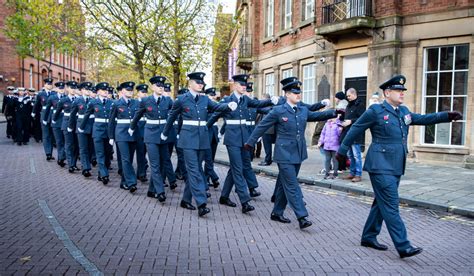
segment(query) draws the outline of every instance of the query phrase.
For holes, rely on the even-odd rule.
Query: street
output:
[[[79,173],[71,174],[53,162],[46,162],[41,144],[33,142],[26,146],[17,146],[4,137],[5,124],[0,124],[0,151],[2,156],[0,163],[0,275],[90,274],[146,274],[169,275],[182,274],[203,275],[271,275],[372,274],[419,274],[468,275],[473,273],[474,245],[474,221],[468,218],[413,208],[400,207],[412,245],[423,247],[424,253],[412,258],[400,259],[384,227],[379,242],[389,245],[389,251],[382,252],[360,246],[360,234],[371,204],[371,198],[303,185],[304,196],[313,226],[304,231],[300,230],[293,212],[288,208],[285,214],[292,220],[292,224],[280,224],[269,219],[272,208],[270,200],[274,185],[274,178],[258,176],[262,196],[253,201],[256,211],[242,215],[240,207],[232,208],[218,204],[220,189],[211,188],[210,214],[200,219],[195,211],[188,211],[178,206],[184,184],[181,180],[174,192],[167,190],[167,201],[163,204],[146,196],[148,183],[139,185],[135,194],[119,189],[119,178],[114,161],[110,184],[105,186],[96,180],[97,170],[93,168],[93,177],[86,179]],[[227,168],[218,164],[217,169],[222,184]],[[239,202],[233,192],[231,200]]]

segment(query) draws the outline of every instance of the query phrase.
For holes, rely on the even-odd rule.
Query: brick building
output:
[[[64,80],[68,80],[85,81],[85,61],[78,52],[67,54],[62,54],[52,48],[50,53],[45,53],[43,59],[36,59],[31,57],[21,58],[16,53],[15,47],[16,45],[14,41],[6,37],[3,31],[5,24],[5,18],[14,11],[6,8],[6,0],[0,0],[0,4],[3,8],[0,9],[0,91],[1,94],[8,86],[22,87],[40,89],[43,85],[43,79],[49,76],[55,81]],[[4,97],[0,94],[0,101]]]
[[[468,112],[474,108],[474,39],[473,35],[474,15],[474,6],[470,0],[303,0],[237,0],[236,14],[240,23],[231,42],[235,63],[233,71],[250,73],[253,77],[257,93],[281,94],[280,79],[293,75],[303,82],[303,100],[310,103],[326,98],[333,98],[335,92],[354,86],[366,103],[374,92],[379,91],[378,85],[392,75],[400,73],[406,75],[408,91],[405,97],[405,103],[413,112],[426,113],[448,110],[458,110],[464,114],[464,120],[453,123],[414,128],[410,134],[410,151],[416,159],[473,164],[474,148],[474,112]],[[311,137],[313,130],[308,126],[307,139]],[[368,136],[366,143],[371,142]]]

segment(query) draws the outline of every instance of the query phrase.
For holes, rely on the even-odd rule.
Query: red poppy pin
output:
[[[95,108],[95,112],[99,112],[99,108]]]
[[[119,108],[120,113],[121,112],[124,112],[124,109],[123,108]]]
[[[79,108],[80,109],[82,110],[83,109],[83,105],[80,105]]]
[[[387,115],[385,115],[383,119],[384,119],[385,123],[388,123],[389,117],[388,113]]]
[[[152,111],[152,107],[150,106],[146,109],[151,112]]]
[[[288,117],[282,117],[283,122],[287,122],[288,121]]]
[[[190,108],[189,107],[185,107],[184,110],[185,112],[189,112],[190,110]]]

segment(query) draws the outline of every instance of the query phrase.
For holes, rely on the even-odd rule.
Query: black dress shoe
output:
[[[161,193],[157,195],[159,196],[157,197],[159,202],[164,202],[166,199],[165,193]]]
[[[374,241],[361,241],[361,246],[372,248],[377,250],[384,251],[388,250],[388,246],[378,243],[378,241],[376,240]]]
[[[203,204],[199,206],[198,209],[198,215],[201,217],[209,213],[210,213],[210,209],[206,207],[206,204]]]
[[[208,192],[206,192],[206,197],[209,198],[211,197],[211,194]]]
[[[180,202],[180,207],[190,210],[196,210],[196,208],[191,204],[187,202],[183,201]]]
[[[74,173],[75,170],[74,167],[69,167],[68,172],[70,173]]]
[[[291,220],[287,218],[282,215],[277,215],[272,213],[271,216],[271,220],[276,221],[283,223],[291,223]]]
[[[46,158],[47,161],[54,160],[56,159],[51,155],[49,153]]]
[[[261,195],[262,194],[255,189],[256,188],[251,188],[250,191],[250,196],[253,197],[257,197]]]
[[[220,197],[219,199],[219,203],[223,205],[225,205],[231,207],[235,207],[237,206],[236,203],[232,202],[229,198],[225,197]]]
[[[251,211],[255,210],[255,208],[247,202],[246,202],[242,204],[242,213],[247,213]]]
[[[91,161],[91,165],[94,167],[96,167],[97,163],[96,159],[94,159]]]
[[[177,183],[176,182],[172,182],[171,184],[170,182],[170,189],[173,190],[176,188],[177,188]]]
[[[82,175],[85,177],[90,177],[91,175],[91,174],[88,170],[84,170],[83,172],[82,170]]]
[[[137,180],[140,180],[142,182],[146,182],[149,180],[145,177],[147,176],[141,176],[137,178],[139,179]]]
[[[213,186],[215,189],[219,187],[220,184],[218,180],[214,180],[212,181],[213,185]]]
[[[109,177],[107,176],[105,176],[101,178],[101,180],[104,185],[108,184],[109,180]]]
[[[132,194],[136,192],[137,188],[136,184],[134,185],[132,185],[129,189],[130,193],[132,193]]]
[[[275,195],[272,195],[271,200],[272,203],[274,203],[276,199]]]
[[[64,160],[58,160],[57,163],[60,167],[64,167],[66,164]]]
[[[156,198],[158,198],[158,195],[155,193],[148,191],[147,193],[147,197]]]
[[[404,250],[398,252],[401,258],[411,257],[421,253],[424,250],[421,248],[415,247],[411,246],[411,247]]]
[[[300,229],[303,229],[311,226],[312,224],[313,223],[305,218],[307,217],[303,217],[298,219]]]

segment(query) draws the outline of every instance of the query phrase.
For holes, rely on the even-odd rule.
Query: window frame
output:
[[[302,21],[305,21],[311,19],[315,17],[315,4],[314,0],[306,0],[302,1]],[[311,7],[311,13],[309,17],[308,15],[308,8]]]
[[[275,0],[266,0],[265,13],[265,37],[272,37],[274,34],[274,23],[275,5]]]
[[[303,94],[302,101],[308,104],[312,104],[316,102],[317,101],[316,72],[316,62],[311,62],[313,63],[309,63],[302,65],[302,92]],[[312,74],[309,72],[310,77],[309,78],[306,74],[306,70],[307,68],[311,68]],[[306,84],[311,83],[312,80],[312,90],[308,90],[307,88],[308,88]]]
[[[293,1],[291,0],[282,0],[283,5],[282,6],[282,14],[283,18],[282,23],[282,30],[286,30],[292,28],[292,13]],[[289,7],[289,11],[288,9]]]
[[[264,73],[265,79],[264,77],[265,85],[265,93],[267,93],[271,96],[275,96],[275,72]],[[270,85],[268,81],[270,76],[271,76],[272,83]]]

